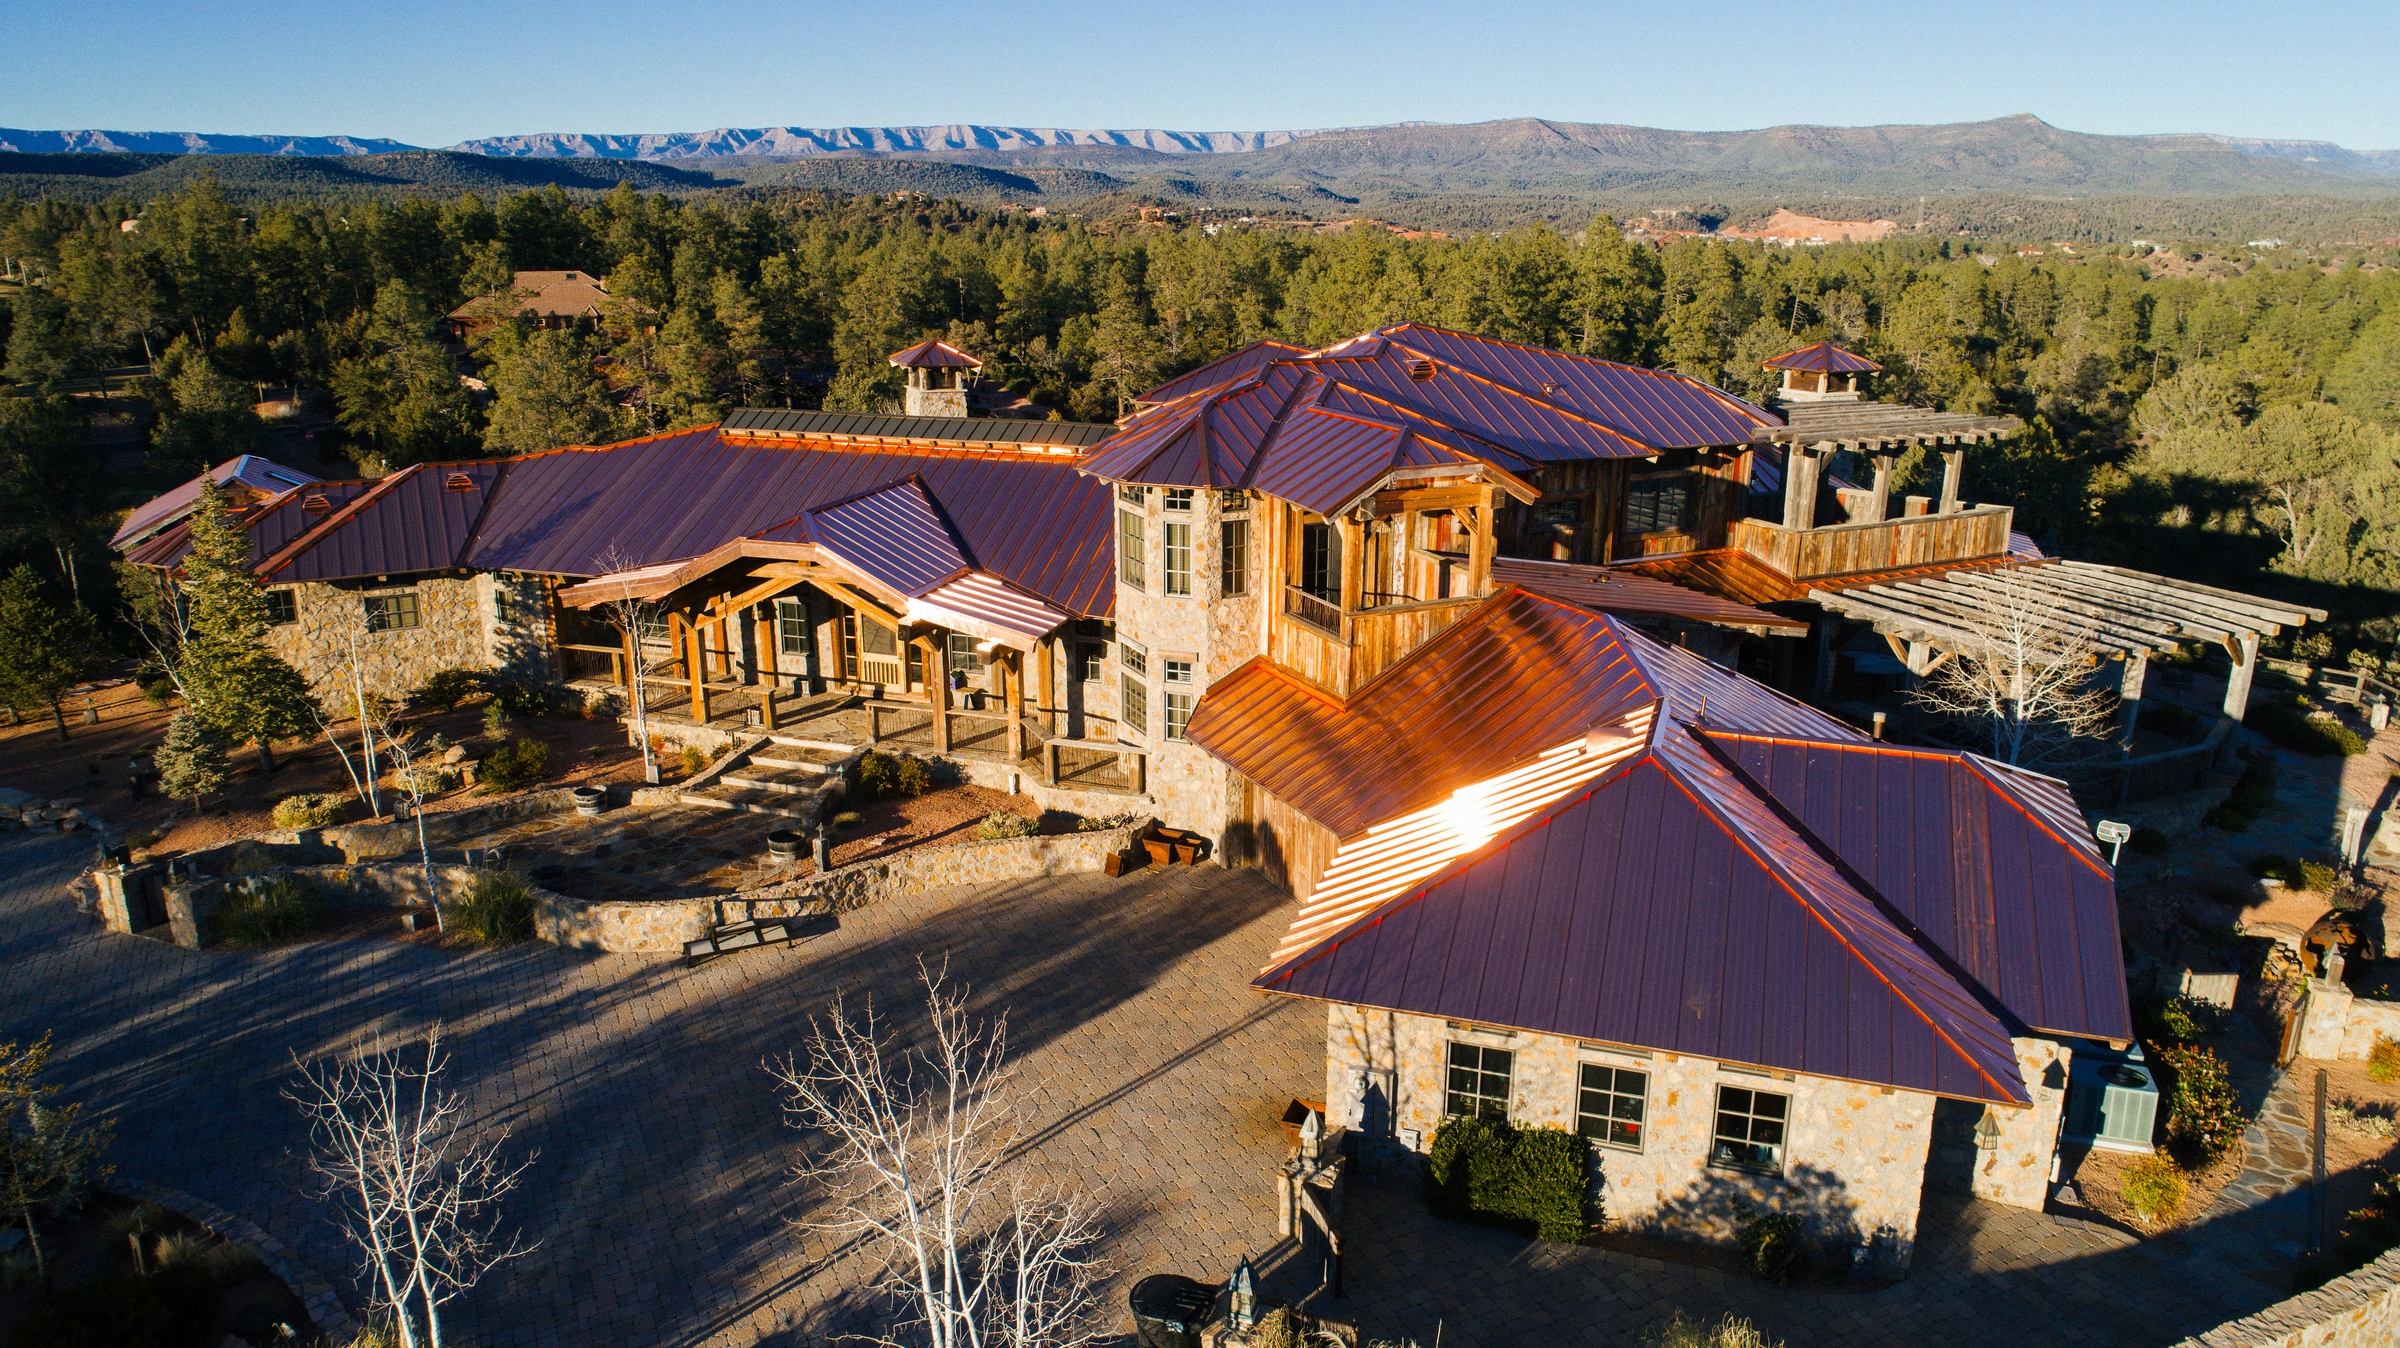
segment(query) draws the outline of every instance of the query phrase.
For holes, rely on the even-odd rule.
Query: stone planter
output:
[[[771,859],[779,863],[795,862],[799,857],[804,837],[799,831],[787,828],[769,831],[766,839]]]
[[[576,814],[582,817],[596,817],[601,813],[606,801],[606,788],[594,786],[580,786],[572,789],[571,794]]]

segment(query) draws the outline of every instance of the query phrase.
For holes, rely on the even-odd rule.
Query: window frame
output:
[[[1162,510],[1186,513],[1193,511],[1195,507],[1195,488],[1164,488],[1162,494]]]
[[[290,587],[271,587],[264,590],[267,609],[267,623],[270,627],[291,624],[297,621],[297,591]]]
[[[1647,1068],[1631,1068],[1608,1062],[1579,1060],[1576,1087],[1576,1130],[1579,1136],[1597,1145],[1638,1153],[1642,1151],[1647,1121],[1647,1093],[1651,1075]],[[1606,1112],[1596,1113],[1586,1107],[1593,1096],[1601,1097]],[[1639,1080],[1639,1088],[1629,1091],[1623,1088],[1624,1078],[1630,1076]],[[1609,1074],[1601,1085],[1595,1086],[1590,1075],[1596,1072]],[[1632,1101],[1633,1113],[1629,1116],[1621,1112],[1624,1101]],[[1620,1129],[1629,1136],[1618,1136]]]
[[[1081,640],[1075,643],[1076,682],[1087,684],[1105,683],[1106,675],[1105,667],[1108,657],[1107,643],[1101,641]]]
[[[1719,1082],[1716,1089],[1708,1164],[1713,1167],[1776,1175],[1783,1174],[1789,1138],[1791,1094]],[[1771,1148],[1768,1161],[1740,1155],[1740,1149],[1762,1148]],[[1729,1134],[1725,1129],[1729,1118],[1742,1121],[1741,1135]],[[1761,1100],[1777,1102],[1775,1113],[1764,1113],[1757,1108]],[[1759,1141],[1756,1135],[1763,1127],[1775,1134],[1772,1142]],[[1728,1107],[1731,1095],[1744,1097],[1739,1108]]]
[[[812,632],[805,601],[795,596],[781,596],[773,601],[774,627],[777,655],[806,655],[810,653]]]
[[[1118,576],[1120,583],[1138,591],[1146,590],[1147,543],[1146,532],[1146,516],[1139,512],[1119,507],[1117,524]]]
[[[1133,674],[1146,678],[1148,674],[1147,661],[1148,652],[1145,648],[1128,639],[1120,638],[1118,644],[1118,657],[1121,668]]]
[[[1628,482],[1624,507],[1624,531],[1631,535],[1641,535],[1685,532],[1689,523],[1692,504],[1692,473],[1678,472],[1635,477]],[[1662,523],[1655,499],[1671,491],[1676,499],[1676,509],[1671,521]],[[1636,524],[1635,499],[1643,495],[1653,496],[1653,505],[1647,513],[1648,526]]]
[[[1515,1050],[1450,1039],[1444,1055],[1443,1118],[1478,1117],[1508,1121],[1513,1098]],[[1471,1090],[1460,1090],[1461,1071],[1475,1077]],[[1486,1093],[1493,1077],[1499,1080],[1501,1094],[1496,1098]],[[1459,1110],[1455,1103],[1461,1099],[1480,1102],[1473,1110]],[[1502,1061],[1496,1073],[1490,1066],[1491,1055],[1497,1054]],[[1461,1064],[1461,1054],[1474,1054],[1472,1064]],[[1497,1104],[1497,1112],[1492,1112],[1483,1106]]]
[[[1120,672],[1120,722],[1135,733],[1147,737],[1149,728],[1147,686],[1130,672]]]
[[[1162,543],[1162,593],[1171,596],[1190,596],[1193,592],[1192,525],[1184,521],[1169,521],[1164,524]]]
[[[371,634],[393,631],[415,630],[422,626],[422,612],[416,591],[409,589],[362,596],[362,605],[367,631]]]
[[[1245,597],[1249,592],[1248,582],[1249,564],[1249,519],[1245,517],[1220,520],[1219,587],[1220,598]]]
[[[990,653],[974,651],[975,637],[953,630],[946,634],[944,646],[945,671],[953,673],[964,673],[970,677],[981,676],[990,666]]]

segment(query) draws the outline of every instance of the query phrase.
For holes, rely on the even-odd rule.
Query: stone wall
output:
[[[1932,1124],[1933,1098],[1927,1095],[1804,1075],[1765,1075],[1694,1057],[1578,1043],[1554,1036],[1453,1025],[1443,1020],[1336,1004],[1329,1008],[1327,1098],[1331,1121],[1359,1127],[1369,1106],[1366,1091],[1389,1089],[1392,1124],[1403,1142],[1428,1148],[1443,1117],[1446,1054],[1451,1043],[1470,1043],[1512,1052],[1510,1119],[1517,1124],[1575,1128],[1579,1067],[1588,1062],[1647,1073],[1645,1127],[1639,1150],[1591,1143],[1604,1221],[1613,1227],[1723,1244],[1734,1241],[1748,1211],[1784,1211],[1800,1215],[1807,1238],[1830,1250],[1846,1252],[1872,1236],[1877,1268],[1888,1277],[1904,1273],[1912,1252]],[[1783,1172],[1764,1174],[1709,1164],[1718,1088],[1770,1091],[1790,1097]]]
[[[2307,980],[2306,993],[2297,1012],[2302,1021],[2295,1048],[2297,1056],[2333,1060],[2365,1060],[2379,1037],[2400,1040],[2400,1003],[2359,998],[2344,985],[2314,978]]]
[[[353,641],[366,690],[397,700],[404,697],[432,674],[446,668],[490,669],[491,577],[422,576],[395,583],[358,586],[310,582],[289,587],[295,598],[295,621],[268,628],[267,645],[304,675],[320,697],[335,705],[355,697],[351,672]],[[418,626],[370,633],[365,630],[365,597],[413,594],[417,600]]]
[[[458,865],[437,865],[427,868],[420,861],[342,866],[295,866],[250,871],[232,878],[169,882],[162,889],[172,943],[191,949],[203,949],[213,940],[212,921],[217,910],[239,885],[265,883],[286,874],[313,884],[331,907],[407,907],[436,902],[452,902],[464,895],[474,879],[474,869]],[[104,919],[112,930],[121,930],[117,914],[104,902]]]
[[[1988,1107],[1987,1112],[1999,1128],[1994,1150],[1978,1150],[1970,1190],[1976,1196],[2039,1212],[2045,1207],[2071,1063],[2071,1049],[2045,1039],[2019,1038],[2013,1041],[2021,1076],[2034,1100],[2031,1108]]]
[[[2395,1249],[2355,1272],[2246,1317],[2180,1342],[2174,1348],[2387,1348],[2400,1340],[2400,1249]]]
[[[570,788],[553,788],[524,794],[466,809],[424,816],[424,842],[437,849],[457,840],[481,834],[509,821],[567,812],[574,807]],[[417,821],[405,821],[332,827],[294,835],[305,842],[312,835],[326,845],[336,848],[352,863],[385,860],[414,855],[420,846]]]
[[[567,948],[616,953],[682,953],[683,943],[706,935],[716,918],[717,901],[709,898],[642,902],[602,902],[577,899],[537,889],[535,926],[537,938]]]
[[[1148,790],[1165,822],[1223,841],[1228,821],[1228,768],[1192,742],[1167,738],[1166,694],[1189,695],[1195,706],[1215,678],[1223,677],[1258,651],[1258,536],[1251,538],[1250,594],[1229,599],[1221,596],[1220,524],[1225,517],[1216,491],[1195,490],[1188,511],[1163,510],[1164,489],[1146,488],[1141,506],[1115,498],[1112,511],[1137,510],[1145,517],[1146,575],[1140,587],[1117,583],[1115,660],[1110,661],[1110,684],[1122,688],[1124,642],[1132,641],[1146,652],[1146,672],[1135,676],[1144,686],[1148,704],[1148,730],[1139,734],[1120,724],[1117,737],[1148,748]],[[1169,525],[1188,526],[1191,535],[1189,595],[1166,594],[1166,531]],[[1167,661],[1189,662],[1192,680],[1178,685],[1167,682]]]

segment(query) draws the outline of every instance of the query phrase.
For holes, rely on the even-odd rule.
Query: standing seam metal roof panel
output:
[[[1476,336],[1414,323],[1386,328],[1380,335],[1429,357],[1469,369],[1532,394],[1542,393],[1545,383],[1558,391],[1542,395],[1659,448],[1746,443],[1757,427],[1780,425],[1782,420],[1763,408],[1685,375]]]
[[[811,536],[838,556],[907,596],[922,596],[973,567],[918,477],[913,476],[832,505],[816,507],[807,514]]]

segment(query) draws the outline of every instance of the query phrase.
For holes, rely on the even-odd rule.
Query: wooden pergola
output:
[[[2128,706],[2125,733],[2130,741],[2149,656],[2190,643],[2220,645],[2234,661],[2223,705],[2226,715],[2238,721],[2246,712],[2262,637],[2328,617],[2325,611],[2113,566],[2063,560],[2043,560],[2003,566],[1956,570],[1922,578],[1841,588],[1814,588],[1809,597],[1831,613],[1870,624],[1913,675],[1925,676],[1951,658],[1986,644],[1994,613],[2009,613],[2053,643],[2082,642],[2124,665],[2118,692]]]
[[[1889,487],[1898,456],[1914,444],[1938,448],[1944,459],[1944,477],[1938,502],[1912,498],[1908,513],[1957,514],[1960,510],[1964,450],[1967,445],[2002,438],[2021,427],[2018,418],[1949,413],[1919,407],[1863,401],[1796,402],[1780,407],[1786,425],[1760,429],[1754,440],[1782,445],[1787,449],[1785,528],[1812,528],[1825,457],[1839,450],[1867,456],[1874,468],[1872,487],[1852,522],[1873,522],[1891,518]]]

